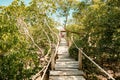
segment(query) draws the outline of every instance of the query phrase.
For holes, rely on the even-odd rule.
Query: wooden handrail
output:
[[[55,59],[55,57],[58,51],[58,49],[60,42],[59,36],[57,34],[57,37],[58,41],[56,46],[55,49],[55,54],[54,52],[50,59],[45,69],[41,78],[41,80],[44,80],[45,75],[51,63],[51,69],[55,68],[54,67],[54,65],[55,61],[52,59]]]
[[[107,75],[110,79],[115,80],[115,78],[114,78],[101,67],[88,56],[81,50],[83,49],[81,49],[76,45],[74,40],[73,39],[73,35],[71,38],[73,43],[75,46],[80,52],[81,53],[89,60],[98,68]],[[81,63],[80,62],[80,64],[81,64]],[[81,68],[81,67],[80,66],[80,68]]]

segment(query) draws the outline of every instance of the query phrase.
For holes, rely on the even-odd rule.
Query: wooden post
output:
[[[81,50],[79,50],[78,57],[78,59],[79,69],[82,70],[82,55]]]
[[[52,48],[52,53],[51,58],[52,56],[51,63],[51,70],[54,70],[55,68],[55,54],[54,56],[55,52],[54,50],[56,49]]]

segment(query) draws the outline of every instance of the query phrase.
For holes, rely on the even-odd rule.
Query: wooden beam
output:
[[[79,50],[78,57],[78,59],[79,69],[82,70],[82,55],[81,50]]]
[[[52,49],[51,62],[51,70],[55,70],[55,59],[54,48]]]

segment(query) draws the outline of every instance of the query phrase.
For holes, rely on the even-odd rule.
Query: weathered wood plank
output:
[[[80,70],[78,69],[74,68],[76,69],[66,68],[61,69],[63,68],[61,68],[57,69],[59,68],[54,69],[58,71],[62,71],[65,70],[63,71],[72,70]]]
[[[59,66],[61,67],[56,67],[55,70],[66,70],[77,69],[78,71],[78,66],[73,67],[69,66],[71,67],[63,67]]]
[[[64,64],[78,64],[78,62],[76,61],[72,61],[68,62],[62,62]],[[56,62],[56,64],[60,64],[61,62]]]
[[[80,50],[79,51],[78,56],[79,68],[81,71],[82,69],[82,54]]]
[[[65,62],[72,61],[76,61],[73,59],[57,59],[56,62]]]
[[[71,71],[69,70],[67,71],[50,71],[50,76],[83,76],[84,74],[84,72],[83,71],[75,70],[73,71],[72,69]]]
[[[60,56],[62,55],[58,56],[58,59],[66,59],[64,58],[68,59],[72,59],[70,57],[66,55],[64,55]]]
[[[50,76],[49,80],[84,80],[86,79],[82,76]]]
[[[59,66],[63,66],[67,65],[78,66],[78,63],[68,63],[62,62],[64,63],[57,63],[54,65]]]
[[[77,68],[78,68],[78,65],[62,65],[62,63],[60,67],[60,65],[55,65],[55,68],[74,68],[72,69]]]

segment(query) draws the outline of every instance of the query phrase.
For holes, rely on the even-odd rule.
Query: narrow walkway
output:
[[[69,57],[68,51],[68,47],[65,39],[63,38],[62,37],[61,42],[59,48],[58,55],[58,59],[56,60],[55,69],[56,70],[50,71],[50,73],[49,80],[84,80],[86,79],[82,76],[84,75],[83,71],[79,70],[78,69],[78,61],[76,61],[73,59]]]

